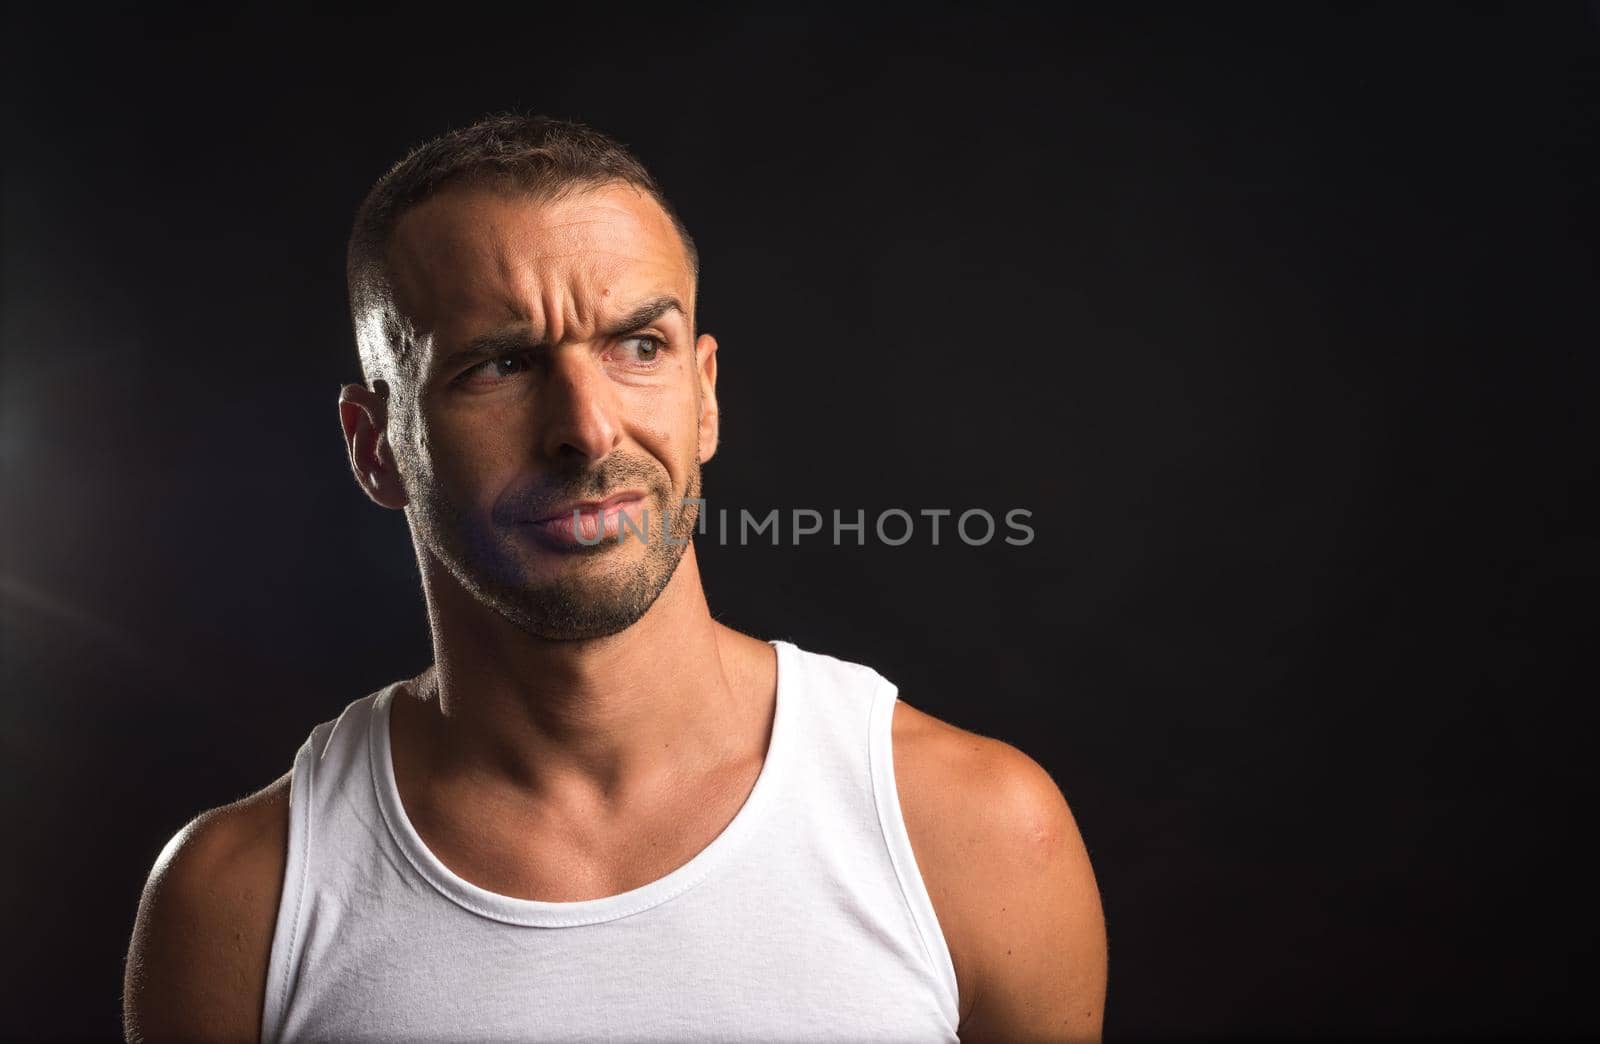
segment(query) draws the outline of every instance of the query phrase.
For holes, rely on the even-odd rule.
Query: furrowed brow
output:
[[[491,332],[474,338],[455,351],[448,353],[447,360],[452,363],[475,358],[492,357],[509,353],[535,350],[541,346],[539,331],[527,328],[516,328]]]
[[[444,358],[451,363],[478,358],[488,358],[507,353],[533,351],[545,347],[542,331],[529,325],[493,331],[473,338],[457,349],[448,353]],[[664,295],[644,302],[601,333],[605,336],[618,336],[631,332],[656,321],[669,312],[675,311],[687,319],[687,313],[676,296]]]
[[[604,331],[606,336],[615,336],[628,333],[654,322],[670,311],[676,311],[686,319],[688,314],[676,297],[669,295],[664,295],[645,302],[628,314],[622,317]]]

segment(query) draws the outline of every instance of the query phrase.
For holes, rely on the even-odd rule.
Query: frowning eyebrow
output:
[[[670,311],[677,311],[681,317],[687,318],[687,313],[675,296],[664,295],[646,301],[603,332],[606,336],[615,336],[628,333],[654,322]]]
[[[457,350],[448,353],[447,358],[453,362],[476,357],[491,357],[510,352],[531,350],[544,345],[543,331],[533,325],[524,325],[513,328],[499,330],[473,338]],[[687,319],[687,312],[675,296],[664,295],[646,301],[600,331],[601,336],[614,337],[629,333],[656,321],[669,312],[675,311]]]

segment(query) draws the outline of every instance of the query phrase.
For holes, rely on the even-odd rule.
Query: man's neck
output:
[[[420,724],[404,744],[417,752],[431,776],[447,775],[499,787],[512,785],[536,801],[627,804],[631,793],[657,790],[696,766],[717,765],[740,755],[750,717],[748,693],[737,692],[729,677],[739,671],[731,633],[710,617],[691,543],[668,584],[647,613],[625,631],[602,639],[553,642],[532,637],[474,599],[438,561],[420,554],[435,646],[435,664],[418,681],[431,702],[410,717]]]

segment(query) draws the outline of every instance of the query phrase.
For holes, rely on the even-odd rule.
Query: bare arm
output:
[[[901,702],[895,711],[895,766],[908,832],[956,968],[960,998],[960,1038],[966,1044],[989,1042],[1099,1041],[1106,989],[1107,945],[1099,892],[1088,856],[1065,798],[1049,774],[1027,755],[1006,743],[959,729]]]
[[[205,813],[180,831],[163,850],[148,879],[137,915],[126,966],[124,990],[124,1030],[129,1041],[257,1041],[260,1029],[268,960],[285,862],[288,822],[288,775],[260,792],[234,804]]]

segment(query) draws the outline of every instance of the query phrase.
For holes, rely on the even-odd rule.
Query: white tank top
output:
[[[317,726],[296,756],[292,775],[286,875],[272,943],[262,1029],[262,1040],[397,1041],[957,1041],[957,987],[951,958],[907,837],[893,775],[890,726],[898,689],[873,669],[775,641],[778,667],[775,716],[768,751],[753,790],[727,827],[690,861],[653,882],[614,896],[574,902],[532,901],[492,893],[455,876],[421,841],[401,807],[390,757],[388,712],[399,682],[351,703],[336,720]]]

